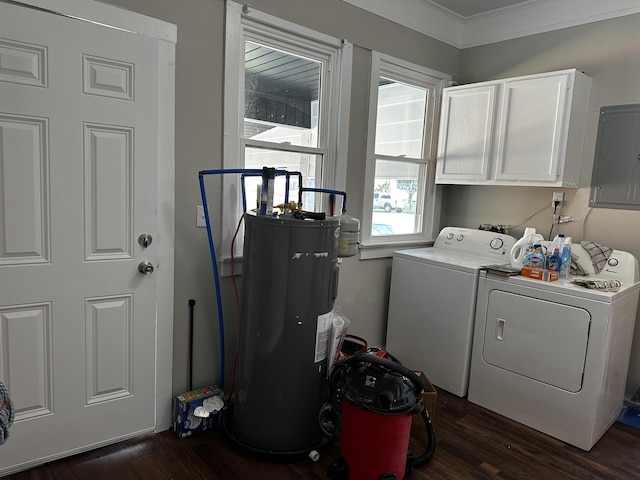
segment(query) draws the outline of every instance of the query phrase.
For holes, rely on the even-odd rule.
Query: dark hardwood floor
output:
[[[408,479],[568,479],[640,479],[640,430],[616,422],[590,452],[586,452],[528,428],[461,399],[439,389],[434,423],[438,442],[434,456],[428,464],[412,472]],[[316,463],[306,459],[290,462],[260,459],[237,448],[221,429],[179,440],[171,431],[148,435],[51,463],[5,477],[10,480],[159,479],[165,480],[230,479],[327,479],[328,464],[339,456],[340,449],[338,440],[329,446]],[[413,429],[410,449],[419,456],[425,449],[424,430]]]

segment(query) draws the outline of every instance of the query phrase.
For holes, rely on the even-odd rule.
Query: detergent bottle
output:
[[[523,266],[523,262],[526,256],[533,251],[533,246],[543,241],[544,239],[542,235],[536,233],[535,227],[526,227],[523,237],[518,240],[511,249],[510,256],[510,262],[513,267],[520,268]]]
[[[554,248],[552,254],[548,257],[547,262],[546,269],[556,271],[560,272],[561,262],[561,256],[558,248]]]
[[[561,253],[565,243],[565,235],[561,233],[558,233],[548,247],[548,254],[550,255],[553,250],[557,248],[559,252],[560,253]]]
[[[523,261],[523,266],[535,268],[544,269],[546,265],[546,257],[540,244],[535,244],[532,251],[526,255]]]
[[[571,259],[571,249],[572,237],[565,237],[564,245],[561,251],[561,265],[559,274],[560,278],[569,278],[570,273]]]

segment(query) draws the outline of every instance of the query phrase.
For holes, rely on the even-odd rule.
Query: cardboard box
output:
[[[432,422],[434,421],[436,404],[437,397],[437,393],[435,389],[423,372],[416,371],[415,373],[418,374],[424,386],[423,397],[423,402]],[[424,422],[421,415],[414,415],[412,419],[412,427],[420,427],[425,428]]]
[[[197,407],[202,407],[205,400],[212,397],[217,396],[222,400],[223,392],[221,388],[213,386],[209,386],[180,394],[174,398],[173,411],[173,428],[176,434],[180,439],[208,429],[214,426],[217,423],[218,411],[212,412],[209,416],[205,418],[194,415],[194,412]]]
[[[522,267],[520,275],[527,277],[550,282],[559,280],[559,272],[557,271],[543,269],[532,267]]]

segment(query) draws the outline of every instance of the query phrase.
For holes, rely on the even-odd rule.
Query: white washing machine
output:
[[[490,264],[503,264],[509,262],[509,253],[516,240],[512,236],[485,231],[447,226],[439,234],[433,247],[396,251],[393,257],[386,341],[386,349],[408,368],[423,371],[433,384],[456,395],[463,397],[467,394],[478,277],[481,267]]]
[[[571,283],[572,279],[546,282],[518,276],[503,277],[483,272],[479,281],[468,400],[584,450],[589,450],[615,421],[623,405],[626,382],[640,289],[637,260],[629,253],[614,250],[605,268],[595,276],[587,252],[578,245],[572,245],[572,253],[578,254],[581,267],[589,266],[592,274],[587,279],[618,280],[623,283],[618,292],[607,292],[588,289]]]

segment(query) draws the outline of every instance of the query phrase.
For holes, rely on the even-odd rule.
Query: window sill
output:
[[[430,247],[434,244],[432,240],[427,242],[413,242],[399,243],[397,242],[385,244],[378,243],[376,244],[359,244],[359,259],[364,260],[384,258],[391,258],[394,252],[399,250]],[[218,259],[219,276],[223,278],[232,276],[232,260],[230,256],[226,256]],[[238,256],[233,259],[233,275],[242,275],[242,257]]]
[[[360,260],[364,260],[382,258],[388,258],[393,256],[393,252],[400,250],[416,248],[421,248],[428,247],[433,245],[433,241],[428,242],[413,242],[399,243],[397,242],[385,244],[378,243],[374,244],[359,244],[359,256]]]
[[[229,256],[225,256],[218,259],[218,273],[221,278],[227,277],[231,277],[233,272],[233,276],[238,276],[242,274],[242,268],[243,260],[242,256],[238,256],[233,258],[233,259]]]

